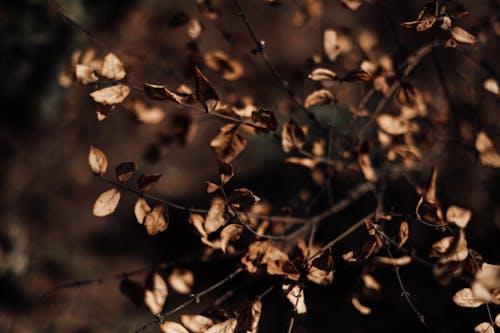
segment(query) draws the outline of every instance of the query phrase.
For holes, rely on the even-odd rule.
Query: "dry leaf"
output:
[[[90,95],[95,102],[105,105],[113,105],[118,104],[123,102],[126,97],[130,94],[131,90],[129,86],[122,84],[112,86],[108,87],[92,92]]]
[[[223,322],[216,324],[204,332],[206,333],[234,333],[237,325],[237,320],[233,318],[232,318]]]
[[[180,324],[172,321],[166,321],[162,323],[160,323],[160,328],[163,333],[189,333],[189,331],[184,327]]]
[[[301,289],[298,285],[294,285],[290,291],[290,285],[285,284],[281,287],[285,292],[288,291],[287,295],[286,296],[287,298],[294,308],[297,314],[303,314],[307,313],[307,308],[305,302],[304,292],[302,288]]]
[[[207,193],[211,194],[212,193],[216,192],[220,187],[220,186],[214,183],[206,181],[208,182],[206,182],[207,186]]]
[[[475,277],[475,282],[482,284],[486,288],[490,290],[500,288],[500,265],[495,265],[487,263],[483,263],[480,269],[477,273]]]
[[[131,179],[136,171],[137,171],[137,165],[135,162],[131,161],[132,162],[123,162],[121,163],[115,168],[116,176],[119,182],[123,184],[125,182]]]
[[[446,218],[447,222],[451,222],[455,224],[461,228],[465,228],[470,220],[472,215],[472,211],[453,205],[447,209],[446,214]]]
[[[429,29],[433,26],[437,19],[435,16],[430,16],[425,18],[418,23],[416,27],[416,30],[420,32],[425,31]]]
[[[247,139],[243,137],[237,132],[238,124],[228,124],[220,128],[216,137],[211,140],[210,145],[213,149],[219,161],[226,163],[230,163],[239,156],[239,155],[245,148],[247,144]]]
[[[113,213],[116,209],[118,205],[121,196],[121,192],[115,188],[106,191],[100,194],[100,195],[95,202],[93,206],[93,214],[96,216],[101,217],[109,215]]]
[[[114,80],[121,80],[126,77],[126,72],[123,64],[119,58],[113,53],[109,53],[105,56],[100,72],[100,74],[105,77]]]
[[[396,117],[387,114],[383,114],[378,116],[376,120],[379,127],[384,131],[389,134],[394,135],[401,135],[409,132],[409,123],[407,120]]]
[[[491,140],[483,130],[476,136],[475,147],[479,154],[480,160],[483,165],[495,168],[500,168],[500,154],[496,150]]]
[[[182,315],[181,314],[180,319],[183,325],[190,331],[194,333],[203,333],[209,328],[214,325],[213,321],[209,318],[201,315]]]
[[[336,73],[328,69],[324,68],[317,68],[312,71],[308,76],[308,78],[314,81],[329,81],[338,80]]]
[[[208,236],[204,228],[204,219],[202,215],[196,214],[191,214],[189,218],[189,222],[193,225],[198,233],[199,233],[201,237],[205,238],[209,237]]]
[[[102,176],[106,171],[108,166],[108,161],[106,155],[99,149],[93,146],[91,146],[89,152],[88,160],[90,168],[94,174]]]
[[[335,62],[340,52],[341,47],[340,47],[338,39],[338,35],[336,31],[332,29],[328,29],[324,31],[323,36],[323,50],[324,52],[327,56],[330,61]]]
[[[190,270],[181,268],[175,268],[171,273],[168,278],[168,282],[173,289],[177,292],[181,294],[189,294],[194,286],[194,275]]]
[[[468,288],[464,288],[455,293],[453,297],[453,302],[459,306],[463,307],[474,308],[478,307],[483,304],[484,304],[484,301],[479,299],[473,294],[472,289]]]
[[[257,333],[260,319],[262,311],[262,303],[259,299],[252,304],[251,309],[251,322],[246,332],[247,333]]]
[[[178,104],[183,104],[185,97],[178,93],[171,91],[163,85],[158,85],[144,82],[143,84],[145,93],[152,99],[161,100],[169,100],[174,102]]]
[[[444,230],[444,222],[442,218],[442,214],[440,206],[436,196],[437,186],[437,169],[433,168],[431,177],[428,188],[425,190],[424,195],[420,198],[416,208],[416,213],[418,218],[423,221],[437,226],[441,226],[441,230],[445,231]]]
[[[289,157],[285,159],[286,164],[287,163],[290,163],[300,165],[310,169],[313,169],[317,164],[321,162],[321,161],[314,159],[308,158],[290,157]]]
[[[158,107],[150,107],[143,102],[139,100],[135,100],[132,105],[131,110],[137,121],[144,124],[157,124],[161,122],[165,118],[165,114],[164,110]]]
[[[76,78],[80,83],[85,84],[85,85],[89,83],[98,81],[99,79],[95,73],[94,74],[94,69],[89,66],[80,64],[77,64],[75,70],[75,74]]]
[[[456,27],[452,28],[451,33],[452,37],[458,42],[459,42],[472,45],[476,43],[477,42],[477,38],[465,30],[459,27]]]
[[[215,107],[219,99],[218,95],[213,85],[209,81],[197,67],[195,67],[196,85],[196,98],[202,105],[205,109],[207,113],[211,112]]]
[[[187,34],[189,38],[193,40],[197,39],[203,30],[203,26],[201,24],[199,20],[192,18],[194,19],[190,19],[187,25]]]
[[[134,214],[139,224],[143,224],[145,218],[151,211],[151,207],[149,206],[144,198],[139,198],[136,203],[134,207]]]
[[[358,157],[358,162],[360,166],[360,168],[366,180],[372,182],[376,182],[378,178],[376,173],[373,167],[372,166],[369,154],[360,154]]]
[[[377,291],[381,290],[381,286],[372,275],[369,274],[365,274],[362,276],[364,284],[368,289],[371,289]]]
[[[163,307],[165,303],[166,299],[168,295],[168,291],[167,286],[163,278],[158,273],[154,273],[153,276],[147,279],[151,279],[151,289],[147,289],[145,292],[144,302],[153,314],[161,313]]]
[[[474,332],[483,333],[495,333],[495,330],[491,323],[487,322],[484,322],[479,324],[474,328]]]
[[[211,206],[207,214],[205,219],[204,228],[207,234],[211,234],[217,230],[226,223],[225,214],[225,201],[220,198],[214,198],[211,204]]]
[[[399,239],[398,246],[398,250],[406,243],[409,237],[409,227],[407,222],[406,221],[402,221],[399,228],[399,235],[398,233]]]
[[[313,92],[307,96],[304,105],[307,108],[328,104],[332,102],[334,98],[333,94],[329,91],[325,89],[321,89]]]
[[[240,79],[244,73],[244,69],[242,65],[238,62],[230,58],[225,52],[221,51],[214,51],[216,52],[206,53],[204,57],[205,63],[208,67],[217,72],[221,74],[223,78],[229,81],[234,81]]]
[[[342,4],[344,5],[349,9],[353,11],[357,10],[362,4],[363,1],[361,0],[341,0]]]
[[[156,182],[161,178],[161,174],[150,174],[152,175],[141,174],[137,180],[138,187],[141,192],[145,192],[149,191]]]
[[[383,264],[389,265],[400,266],[408,265],[412,261],[412,257],[408,256],[404,256],[397,258],[378,256],[373,258],[373,262]]]
[[[370,81],[373,79],[371,75],[363,70],[355,70],[347,73],[342,79],[342,81],[351,82],[363,81],[365,82]]]
[[[222,185],[224,185],[231,180],[235,173],[234,174],[234,169],[231,164],[225,163],[226,162],[221,162],[219,168],[219,175]]]
[[[364,315],[368,315],[371,314],[372,310],[372,309],[361,304],[358,298],[357,297],[353,297],[351,300],[352,305],[362,314]]]
[[[169,224],[169,219],[168,210],[166,206],[162,205],[156,205],[150,213],[146,215],[143,223],[149,235],[154,235],[158,233],[162,232],[166,230]]]
[[[247,209],[249,208],[256,203],[260,201],[260,198],[256,196],[249,190],[245,188],[240,188],[233,190],[233,191],[230,196],[229,199],[228,203],[233,206],[237,208],[243,209]]]
[[[500,94],[500,89],[497,81],[493,78],[487,78],[483,83],[483,88],[488,91],[495,95],[499,96]]]
[[[253,111],[251,117],[253,122],[259,125],[261,125],[265,127],[268,131],[273,132],[278,128],[278,123],[275,113],[270,110],[258,107],[260,108],[256,111]]]
[[[304,145],[306,140],[306,136],[304,132],[294,120],[290,119],[282,128],[282,147],[285,152],[290,152],[294,148],[301,149]]]
[[[238,240],[243,230],[243,226],[236,224],[231,224],[224,227],[224,228],[221,232],[220,236],[221,240],[221,248],[224,253],[226,253],[227,247],[230,241],[232,242]]]

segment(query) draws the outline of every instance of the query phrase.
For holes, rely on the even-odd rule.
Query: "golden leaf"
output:
[[[108,165],[108,161],[106,155],[99,149],[93,146],[91,146],[89,152],[88,160],[90,168],[94,174],[103,176],[102,175],[106,172]]]
[[[194,284],[194,277],[193,273],[189,270],[181,268],[175,268],[169,276],[168,278],[168,282],[173,289],[177,292],[181,294],[189,294],[191,291]]]
[[[121,196],[121,192],[115,188],[106,191],[100,194],[100,195],[95,202],[93,206],[93,214],[96,216],[101,217],[109,215],[113,213],[116,209],[118,205]]]
[[[129,86],[122,84],[112,86],[108,87],[92,92],[90,95],[95,102],[105,105],[113,105],[118,104],[123,102],[126,97],[130,94],[131,90]]]

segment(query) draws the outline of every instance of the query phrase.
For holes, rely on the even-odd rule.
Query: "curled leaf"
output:
[[[285,152],[290,152],[294,148],[301,149],[304,145],[306,140],[306,136],[304,132],[294,120],[290,119],[283,127],[282,132],[282,147]]]
[[[325,89],[321,89],[313,92],[307,96],[304,105],[307,108],[328,104],[332,102],[334,98],[333,94],[329,91]]]
[[[399,235],[398,249],[399,249],[405,244],[409,237],[409,227],[407,222],[406,221],[402,221],[399,228],[399,232],[398,237]]]
[[[197,67],[195,67],[196,85],[196,98],[202,105],[205,109],[207,113],[211,112],[215,107],[219,99],[218,95],[214,87],[210,82]]]
[[[308,78],[314,81],[331,81],[338,80],[336,73],[328,69],[324,68],[317,68],[312,71],[308,76]]]
[[[353,297],[351,300],[352,305],[362,314],[364,315],[368,315],[371,314],[372,310],[372,309],[366,306],[362,305],[358,298],[357,297]]]
[[[260,201],[260,198],[256,196],[249,190],[245,188],[239,188],[234,190],[231,194],[229,198],[229,202],[228,203],[238,208],[245,209],[249,208],[250,207],[259,201]]]
[[[224,227],[224,228],[221,232],[220,236],[221,240],[221,248],[224,253],[226,253],[227,245],[228,247],[229,242],[235,241],[239,239],[241,234],[243,230],[243,226],[236,224],[231,224]]]
[[[307,313],[307,308],[305,302],[304,292],[302,288],[301,289],[298,285],[294,285],[290,290],[290,285],[284,284],[282,287],[285,292],[288,291],[287,295],[286,296],[287,298],[294,308],[296,313],[299,314],[303,314]]]
[[[220,73],[225,80],[232,81],[238,80],[242,77],[244,73],[244,69],[242,65],[238,62],[230,58],[225,52],[218,50],[219,51],[212,52],[205,54],[204,60],[206,65],[213,70]]]
[[[152,99],[161,100],[169,100],[174,102],[181,105],[184,101],[184,97],[176,92],[171,91],[163,85],[152,84],[144,82],[144,90],[148,96]]]

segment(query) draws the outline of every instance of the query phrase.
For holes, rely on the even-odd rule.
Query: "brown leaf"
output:
[[[372,310],[372,309],[366,306],[362,305],[357,297],[353,297],[351,300],[352,305],[362,314],[364,315],[368,315],[371,314]]]
[[[497,81],[493,78],[487,78],[483,83],[483,88],[493,94],[499,96],[500,94],[500,89]]]
[[[363,277],[363,282],[365,286],[369,289],[377,291],[379,291],[381,290],[381,286],[375,279],[372,275],[368,274],[364,274]]]
[[[328,69],[324,68],[317,68],[312,71],[308,76],[308,78],[314,81],[331,81],[338,80],[336,73]]]
[[[226,223],[225,214],[225,203],[222,199],[218,198],[214,198],[212,202],[211,206],[206,216],[204,227],[207,234],[211,234],[217,230]]]
[[[220,186],[214,183],[210,182],[206,182],[207,186],[207,193],[211,194],[212,193],[216,192],[220,187]]]
[[[285,159],[286,164],[287,163],[290,163],[300,165],[310,169],[314,169],[319,162],[320,164],[320,161],[315,159],[309,158],[301,158],[292,156]]]
[[[455,224],[461,228],[465,228],[470,220],[472,215],[472,211],[453,205],[447,209],[446,214],[446,218],[447,222],[451,222]]]
[[[164,110],[158,107],[151,107],[147,105],[143,102],[139,100],[135,100],[132,104],[131,110],[137,121],[144,124],[157,124],[161,122],[165,118],[165,114]]]
[[[420,32],[425,31],[429,29],[433,26],[437,19],[435,16],[430,16],[425,18],[418,23],[416,27],[416,30]]]
[[[169,224],[169,219],[168,210],[166,206],[162,205],[158,205],[153,208],[151,212],[147,214],[145,218],[143,223],[149,235],[154,235],[158,233],[162,232],[166,230]]]
[[[472,289],[468,288],[463,288],[454,294],[453,298],[453,302],[459,306],[464,307],[471,308],[475,308],[480,306],[485,303],[484,301],[479,299],[473,294]]]
[[[137,171],[137,165],[135,162],[131,161],[132,162],[123,162],[121,163],[115,168],[116,176],[119,182],[123,184],[125,182],[131,179],[136,171]]]
[[[251,320],[250,327],[248,327],[247,332],[248,333],[257,333],[260,319],[262,311],[262,302],[259,300],[257,300],[252,304],[251,309]]]
[[[161,313],[163,307],[165,303],[166,299],[168,295],[168,291],[167,286],[163,278],[157,273],[155,273],[147,279],[150,280],[150,286],[145,292],[144,302],[153,314]]]
[[[144,198],[139,198],[136,203],[134,207],[134,213],[137,220],[139,224],[143,224],[145,218],[151,211],[151,207],[149,206]]]
[[[270,110],[262,108],[260,108],[256,111],[252,111],[252,121],[259,125],[261,125],[265,127],[268,131],[273,132],[278,128],[278,123],[275,113]]]
[[[334,274],[333,270],[333,258],[329,252],[325,251],[318,257],[313,260],[310,268],[307,274],[307,279],[310,281],[319,285],[330,285],[333,281]]]
[[[225,163],[226,162],[221,162],[219,168],[219,175],[222,185],[224,185],[231,180],[234,175],[234,169],[231,164]]]
[[[495,330],[491,323],[487,322],[484,322],[479,324],[474,328],[474,332],[483,333],[495,333]]]
[[[163,85],[158,85],[144,82],[144,90],[148,96],[152,99],[161,100],[169,100],[174,102],[178,104],[183,104],[184,100],[183,96],[175,92],[171,91]]]
[[[342,4],[344,5],[349,9],[353,11],[357,10],[362,4],[363,1],[361,0],[341,0]]]
[[[177,293],[184,294],[189,294],[194,286],[194,277],[193,273],[189,270],[181,268],[175,268],[169,276],[168,281],[170,285]]]
[[[112,86],[108,87],[92,92],[90,95],[95,102],[105,105],[113,105],[122,103],[126,97],[130,94],[131,90],[129,86],[122,84]]]
[[[152,175],[141,174],[137,180],[138,187],[141,192],[145,192],[149,191],[156,182],[160,179],[161,175],[162,174],[150,174]]]
[[[203,333],[209,328],[214,325],[213,321],[209,318],[201,315],[181,315],[180,318],[182,324],[192,332],[195,333]]]
[[[476,136],[475,147],[479,154],[480,160],[483,165],[495,168],[500,168],[500,154],[496,150],[491,140],[483,130]]]
[[[104,58],[104,60],[100,72],[101,75],[112,80],[121,80],[126,77],[126,72],[123,64],[119,58],[113,53],[108,53]]]
[[[218,95],[213,85],[209,81],[197,67],[195,67],[196,85],[196,98],[202,105],[205,109],[207,113],[211,112],[215,107],[219,99]]]
[[[290,152],[294,148],[301,149],[304,145],[306,140],[306,136],[304,132],[294,120],[290,119],[282,128],[282,147],[285,152]]]
[[[108,161],[106,155],[99,149],[93,146],[91,146],[89,152],[88,160],[90,168],[94,174],[103,176],[102,175],[106,172],[108,165]]]
[[[373,258],[373,261],[376,263],[389,265],[393,265],[402,266],[407,265],[412,262],[412,257],[408,256],[403,256],[398,258],[386,257],[378,256]]]
[[[334,98],[333,94],[329,91],[325,89],[321,89],[313,92],[307,96],[304,105],[307,108],[324,105],[328,104],[332,102]]]
[[[409,132],[409,123],[407,120],[396,117],[387,114],[383,114],[378,116],[376,120],[379,127],[384,131],[389,134],[394,135],[401,135]]]
[[[232,318],[223,322],[216,324],[204,332],[206,333],[234,333],[237,325],[237,320],[233,318]]]
[[[360,168],[366,180],[372,182],[376,182],[378,178],[378,177],[371,163],[371,162],[369,154],[360,154],[358,157],[358,162],[360,166]]]
[[[362,70],[355,70],[347,73],[342,79],[342,81],[351,82],[363,81],[365,82],[370,81],[372,80],[372,76],[368,73]]]
[[[187,34],[190,39],[194,40],[198,38],[203,30],[203,27],[199,20],[192,18],[194,19],[190,19],[187,24]]]
[[[93,214],[96,216],[101,217],[109,215],[113,213],[116,209],[118,205],[121,196],[121,192],[115,188],[106,191],[100,194],[100,195],[95,202],[93,206]]]
[[[477,42],[477,38],[465,30],[459,27],[453,27],[451,31],[451,34],[454,39],[458,42],[459,42],[472,45],[476,43]]]
[[[232,59],[224,52],[219,50],[205,54],[204,59],[206,65],[213,70],[221,74],[224,79],[230,81],[234,81],[240,79],[244,73],[244,69],[242,65],[238,62]]]
[[[99,79],[95,73],[94,74],[94,69],[89,66],[81,64],[77,64],[75,70],[75,74],[77,81],[85,85],[89,83],[98,81]]]
[[[234,190],[233,191],[229,198],[229,204],[235,207],[243,209],[247,209],[259,201],[260,201],[260,198],[256,196],[249,190],[245,188],[239,188]]]
[[[290,290],[290,285],[284,284],[282,287],[283,290],[288,292],[286,296],[289,301],[292,305],[296,311],[297,314],[303,314],[307,313],[307,308],[305,302],[304,292],[302,288],[301,289],[298,285],[294,285]]]
[[[121,293],[127,297],[130,301],[138,307],[142,305],[144,301],[145,290],[143,286],[138,282],[131,280],[125,276],[120,282],[119,288]]]
[[[239,155],[245,148],[247,144],[247,139],[243,137],[237,132],[238,124],[227,124],[221,128],[215,138],[210,142],[210,146],[213,148],[216,155],[219,161],[226,163],[230,163],[239,156]]]
[[[324,31],[323,36],[323,51],[330,61],[335,62],[340,52],[341,47],[340,46],[338,40],[338,33],[334,30],[332,29],[328,29]]]
[[[407,222],[406,221],[402,221],[399,228],[399,235],[398,233],[399,239],[398,246],[398,250],[406,243],[409,237],[409,227]]]
[[[230,241],[232,242],[238,240],[243,230],[243,226],[236,224],[232,224],[225,226],[220,235],[221,241],[221,248],[224,253],[226,253],[227,247]]]
[[[172,321],[165,321],[159,325],[160,328],[163,333],[189,333],[189,331],[184,327],[180,324]]]
[[[191,223],[202,238],[207,238],[208,236],[204,228],[204,219],[202,215],[196,214],[191,214],[189,218],[190,225]]]

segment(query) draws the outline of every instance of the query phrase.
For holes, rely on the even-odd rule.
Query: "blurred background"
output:
[[[116,213],[103,219],[92,216],[92,205],[99,193],[108,188],[90,173],[87,161],[89,145],[97,146],[106,153],[110,162],[109,178],[118,162],[135,160],[141,172],[163,174],[153,193],[188,206],[207,208],[209,200],[205,182],[217,179],[218,165],[209,143],[224,122],[180,109],[170,103],[155,103],[167,112],[165,120],[152,126],[137,122],[126,103],[99,123],[89,94],[94,88],[67,81],[74,51],[94,49],[100,58],[112,51],[126,64],[127,82],[141,86],[143,82],[165,83],[174,88],[185,82],[193,87],[192,65],[199,65],[225,100],[235,103],[245,98],[278,112],[281,124],[291,113],[301,121],[307,121],[293,106],[259,57],[250,53],[254,46],[232,1],[185,1],[77,0],[73,1],[1,1],[0,6],[0,94],[3,107],[0,126],[1,153],[0,246],[0,332],[131,332],[152,318],[145,306],[137,307],[120,294],[119,281],[112,275],[163,262],[182,259],[195,273],[195,286],[202,288],[233,270],[239,259],[223,259],[207,263],[196,262],[204,248],[187,223],[187,215],[172,210],[170,229],[157,236],[149,237],[133,216],[134,195],[124,195]],[[480,38],[479,45],[438,51],[453,99],[451,108],[444,98],[431,56],[424,59],[411,79],[426,98],[432,129],[442,134],[429,151],[421,174],[412,175],[416,184],[424,187],[432,165],[439,167],[438,195],[444,207],[454,203],[472,210],[473,218],[467,229],[468,245],[482,254],[486,262],[499,263],[500,197],[498,170],[481,166],[474,150],[475,133],[483,129],[500,148],[499,97],[482,89],[483,81],[498,74],[499,1],[445,1],[451,12],[471,11],[459,24]],[[319,86],[305,75],[318,66],[330,68],[341,74],[358,67],[364,58],[388,55],[398,64],[434,35],[400,27],[401,22],[414,20],[426,1],[379,1],[385,5],[365,3],[356,11],[350,11],[338,1],[300,0],[263,1],[241,0],[258,37],[264,40],[271,60],[301,100]],[[332,287],[308,286],[305,290],[309,313],[297,319],[295,332],[385,332],[389,331],[442,332],[472,331],[475,325],[487,319],[485,309],[463,309],[453,304],[450,297],[463,285],[457,282],[444,289],[435,281],[430,270],[416,264],[405,267],[400,271],[416,305],[427,318],[428,326],[422,327],[402,297],[391,267],[376,272],[384,293],[371,304],[374,310],[371,316],[362,316],[350,304],[348,295],[355,290],[361,267],[346,265],[336,259],[336,277]],[[318,191],[307,169],[282,162],[286,156],[270,137],[248,134],[249,148],[235,161],[236,176],[231,186],[249,188],[278,212],[283,206],[300,213],[304,193]],[[292,307],[275,291],[264,300],[262,332],[285,332]],[[244,66],[242,78],[229,82],[205,65],[203,55],[221,49]],[[389,184],[386,201],[399,210],[412,212],[419,197],[404,179]],[[342,121],[370,87],[356,83],[339,94],[337,131],[345,131]],[[338,225],[321,231],[320,241],[328,241],[374,205],[368,197],[352,210],[340,215]],[[323,30],[330,28],[340,31],[348,46],[335,63],[323,55]],[[423,257],[436,238],[431,229],[411,225],[410,243]],[[228,302],[236,304],[264,290],[262,282],[252,283],[244,276],[227,286],[241,296]],[[102,282],[41,295],[64,282],[103,278]],[[337,195],[363,178],[358,173],[333,180]],[[201,35],[197,39],[190,38],[189,23],[194,17],[201,25]],[[359,245],[360,238],[339,246],[337,256]],[[186,299],[176,294],[167,299],[166,309]],[[203,310],[211,298],[185,311],[191,313]],[[318,119],[327,122],[329,111],[318,109]],[[134,91],[131,98],[145,98]]]

